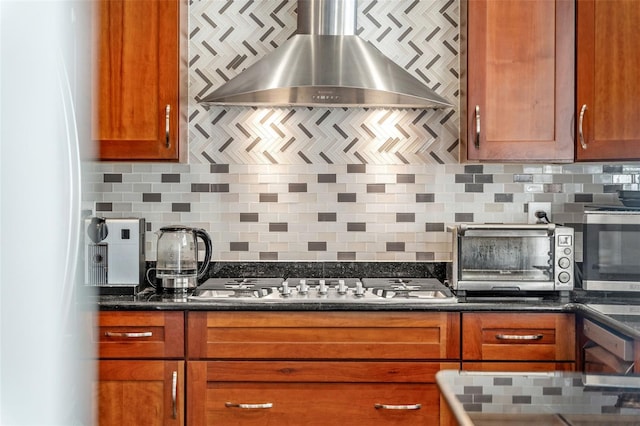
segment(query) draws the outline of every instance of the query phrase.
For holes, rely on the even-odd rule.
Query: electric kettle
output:
[[[185,291],[196,288],[198,284],[198,280],[202,279],[207,271],[212,256],[212,244],[211,239],[206,230],[177,225],[162,227],[158,232],[157,251],[156,277],[161,280],[162,289],[172,291]],[[205,247],[205,256],[199,269],[198,267],[198,238],[203,240]]]

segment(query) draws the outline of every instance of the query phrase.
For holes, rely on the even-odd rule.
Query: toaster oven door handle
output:
[[[478,230],[498,231],[521,230],[530,230],[541,231],[541,229],[546,229],[547,233],[551,233],[555,230],[556,226],[555,224],[544,224],[547,226],[543,226],[540,224],[459,224],[459,234],[464,235],[465,231]]]
[[[114,332],[108,331],[103,334],[107,337],[112,337],[135,338],[139,338],[152,337],[153,335],[154,334],[150,331],[146,332]]]
[[[535,340],[539,340],[543,338],[543,334],[521,335],[498,334],[497,334],[496,335],[496,339],[499,340],[525,340],[530,341]]]

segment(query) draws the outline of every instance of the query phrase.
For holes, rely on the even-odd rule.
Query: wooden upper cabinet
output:
[[[94,64],[94,113],[92,131],[92,138],[96,144],[96,156],[101,160],[154,160],[175,161],[179,160],[179,109],[180,7],[179,0],[100,0],[95,6],[97,52]]]
[[[500,161],[540,161],[569,162],[574,160],[573,115],[574,111],[575,29],[575,0],[463,0],[462,5],[462,23],[466,30],[462,32],[462,85],[463,95],[461,121],[461,160]]]
[[[637,25],[640,20],[640,3],[636,0],[578,0],[577,9],[577,48],[576,159],[580,161],[599,160],[640,160],[640,54]]]

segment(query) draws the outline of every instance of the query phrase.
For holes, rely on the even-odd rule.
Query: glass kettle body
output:
[[[187,290],[196,288],[199,280],[204,277],[211,259],[212,251],[212,244],[211,239],[206,230],[177,225],[162,227],[158,232],[157,253],[156,275],[161,281],[163,289],[172,290]],[[199,268],[198,266],[198,237],[205,243],[205,255]]]

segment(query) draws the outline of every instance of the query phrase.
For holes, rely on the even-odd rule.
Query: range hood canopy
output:
[[[356,12],[357,0],[298,0],[298,32],[282,45],[200,100],[202,104],[215,105],[280,106],[367,107],[433,108],[453,107],[448,101],[434,92],[384,55],[372,45],[356,35]]]

